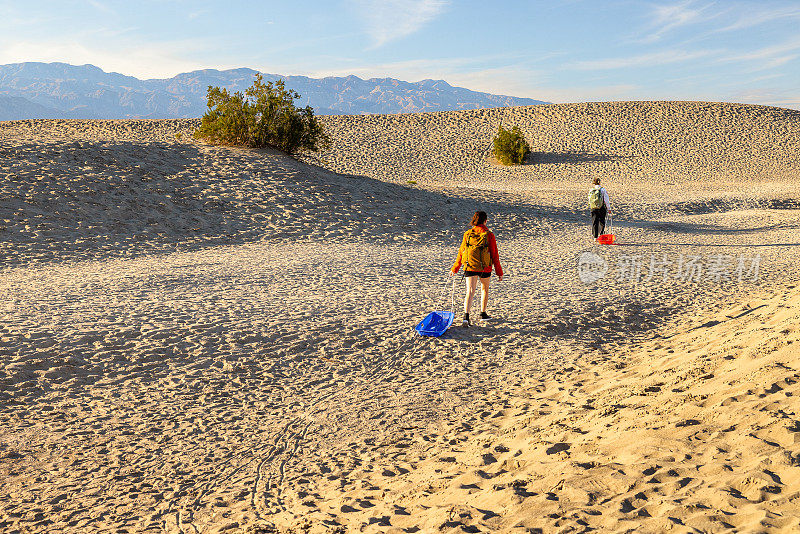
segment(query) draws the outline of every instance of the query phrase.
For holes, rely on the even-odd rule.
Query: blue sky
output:
[[[123,1],[101,0],[15,1],[0,0],[0,63],[31,61],[61,61],[74,64],[92,63],[106,70],[147,78],[163,78],[194,69],[248,67],[271,73],[317,77],[353,74],[363,77],[393,77],[411,81],[432,78],[476,90],[560,102],[619,100],[707,100],[769,104],[800,109],[800,1],[774,0],[563,0],[531,1],[441,0],[218,1],[200,0]]]

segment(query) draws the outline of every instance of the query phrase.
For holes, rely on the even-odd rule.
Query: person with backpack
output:
[[[493,266],[500,282],[503,278],[503,271],[499,259],[495,236],[486,226],[487,214],[483,211],[476,211],[472,218],[472,227],[465,232],[458,253],[456,261],[451,270],[451,276],[457,274],[463,263],[465,269],[466,293],[462,326],[469,327],[470,323],[469,313],[474,293],[479,279],[482,285],[481,298],[481,310],[480,319],[483,321],[491,318],[486,314],[490,279]]]
[[[596,239],[605,232],[605,223],[607,214],[611,209],[609,196],[606,190],[600,186],[600,178],[597,177],[593,179],[594,186],[590,191],[588,195],[589,207],[591,211],[592,221],[592,236]]]

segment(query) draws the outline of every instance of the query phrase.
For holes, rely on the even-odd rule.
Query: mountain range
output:
[[[169,79],[141,79],[116,73],[110,73],[92,65],[77,66],[64,63],[25,62],[0,66],[0,120],[14,120],[40,118],[126,119],[145,118],[152,119],[201,117],[206,111],[206,93],[208,86],[218,86],[241,92],[251,85],[257,71],[247,68],[224,70],[206,69],[179,74]],[[301,76],[286,76],[264,73],[265,81],[284,79],[287,87],[296,91],[302,96],[295,104],[312,106],[317,114],[345,114],[400,113],[455,110],[542,104],[546,102],[531,99],[485,93],[452,86],[442,80],[423,80],[415,83],[389,78],[329,77],[318,79]]]

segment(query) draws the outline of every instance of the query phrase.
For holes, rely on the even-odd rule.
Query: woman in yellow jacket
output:
[[[488,320],[489,317],[486,312],[490,279],[493,267],[500,282],[503,277],[503,272],[494,235],[486,226],[487,214],[483,211],[476,211],[471,221],[472,227],[465,232],[456,261],[451,270],[451,276],[457,274],[463,263],[465,268],[466,294],[464,305],[464,315],[462,323],[462,327],[468,327],[470,323],[469,312],[478,279],[482,284],[480,320]]]

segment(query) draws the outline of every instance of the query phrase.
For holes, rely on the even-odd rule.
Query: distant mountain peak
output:
[[[109,73],[91,64],[77,66],[66,63],[29,62],[0,65],[0,98],[0,113],[0,121],[15,118],[186,118],[202,116],[206,110],[206,90],[208,86],[221,86],[233,91],[241,91],[250,86],[257,71],[246,67],[225,70],[205,69],[182,73],[168,79],[141,79],[117,73]],[[287,86],[302,95],[297,104],[312,106],[318,114],[383,114],[547,104],[533,99],[490,94],[452,86],[444,80],[425,79],[418,82],[409,82],[389,77],[364,80],[356,76],[314,78],[263,73],[265,80],[272,81],[283,78]]]

